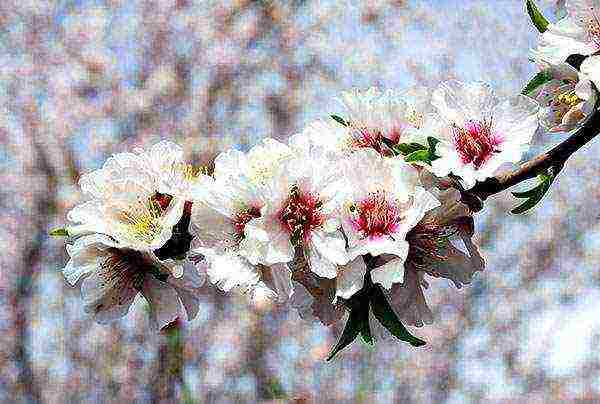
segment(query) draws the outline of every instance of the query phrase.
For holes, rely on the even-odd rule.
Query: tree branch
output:
[[[462,192],[463,202],[467,203],[473,211],[480,211],[483,207],[483,202],[489,197],[505,190],[528,179],[534,178],[539,174],[550,168],[555,176],[561,171],[564,165],[571,155],[595,138],[600,132],[600,110],[595,112],[585,124],[567,139],[550,150],[535,157],[521,165],[519,168],[510,172],[491,177],[482,182],[478,182],[474,187],[469,190]]]

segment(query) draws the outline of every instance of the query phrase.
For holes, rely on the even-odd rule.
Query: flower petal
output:
[[[362,257],[358,257],[346,265],[339,267],[336,283],[336,296],[340,297],[344,299],[348,299],[363,288],[364,282],[364,277],[366,273],[366,266]]]

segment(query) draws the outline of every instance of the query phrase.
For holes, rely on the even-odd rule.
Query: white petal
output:
[[[339,270],[336,282],[336,296],[340,297],[344,299],[348,299],[362,288],[364,284],[364,277],[366,273],[366,266],[362,257],[358,257],[346,265],[340,267]]]
[[[291,271],[286,264],[275,264],[268,267],[262,267],[262,278],[264,283],[278,298],[279,302],[283,302],[290,298],[294,291],[291,277],[292,277]]]
[[[391,289],[392,285],[398,283],[403,283],[404,279],[404,262],[406,257],[400,257],[400,258],[390,261],[382,266],[371,270],[371,275],[373,283],[378,283],[388,290]],[[408,247],[406,252],[408,255]]]
[[[390,291],[390,302],[396,313],[405,325],[421,327],[424,323],[430,325],[433,321],[433,316],[425,300],[419,275],[413,270],[405,269],[404,284],[395,284]]]
[[[518,95],[507,100],[499,104],[494,108],[493,117],[495,124],[494,131],[503,138],[503,143],[499,146],[503,149],[507,144],[529,144],[538,126],[538,119],[537,115],[539,108],[537,103],[532,99],[523,95]]]
[[[67,244],[66,247],[67,252],[71,258],[63,270],[63,273],[68,283],[74,286],[82,276],[96,269],[98,265],[98,260],[108,254],[107,250],[112,247],[116,246],[114,242],[106,236],[98,234],[78,238],[73,245]]]
[[[142,287],[142,293],[148,302],[150,308],[152,321],[161,329],[170,324],[179,318],[187,317],[186,313],[177,293],[173,287],[167,283],[160,281],[152,276],[145,276]]]
[[[465,83],[455,80],[452,80],[441,83],[433,93],[432,98],[432,103],[444,119],[462,126],[466,120],[476,120],[480,121],[490,117],[492,109],[497,102],[493,89],[490,85],[482,82],[475,82]]]
[[[287,231],[283,229],[276,218],[268,218],[262,217],[249,221],[245,227],[245,236],[240,244],[239,253],[246,256],[251,263],[269,265],[291,261],[294,256],[294,249],[289,239],[289,235]]]
[[[583,61],[580,67],[581,73],[585,74],[596,86],[598,88],[600,88],[600,56],[591,56]]]
[[[216,285],[225,292],[227,292],[236,287],[241,287],[246,288],[256,284],[259,280],[259,273],[255,266],[251,264],[244,258],[235,254],[217,254],[206,256],[208,265],[207,270],[207,274],[211,283]]]
[[[339,265],[345,265],[349,260],[346,250],[346,242],[341,232],[337,231],[331,233],[327,233],[317,230],[312,232],[310,242],[324,258],[333,263]]]

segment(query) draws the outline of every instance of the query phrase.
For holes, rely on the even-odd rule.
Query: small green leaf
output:
[[[429,150],[418,150],[406,156],[405,161],[408,162],[419,162],[419,161],[423,162],[430,163],[430,154]]]
[[[327,357],[327,361],[332,360],[337,353],[349,345],[354,341],[361,331],[363,324],[362,318],[363,314],[361,309],[355,308],[350,310],[350,314],[346,323],[343,331],[338,342]]]
[[[538,175],[538,185],[529,190],[521,192],[512,192],[513,196],[522,199],[528,199],[510,211],[513,214],[521,214],[530,210],[540,202],[549,190],[555,178],[555,176],[546,172]]]
[[[50,236],[63,237],[67,237],[68,235],[68,233],[66,229],[64,228],[58,228],[51,230],[49,233]]]
[[[394,151],[405,156],[410,154],[416,151],[423,150],[427,150],[427,147],[418,143],[400,143],[394,146]]]
[[[344,126],[348,126],[348,123],[341,117],[337,115],[330,115],[330,117],[339,123]]]
[[[405,327],[399,319],[388,302],[380,286],[377,285],[372,288],[371,302],[371,306],[373,313],[378,321],[393,335],[400,340],[410,343],[412,346],[419,347],[425,345],[426,342],[412,335]]]
[[[542,33],[546,31],[549,24],[548,20],[544,17],[542,13],[541,13],[533,0],[526,0],[526,8],[532,22],[539,32]]]
[[[552,75],[548,72],[544,70],[536,74],[528,83],[522,91],[522,95],[529,95],[535,90],[552,79]]]
[[[431,153],[434,154],[436,149],[437,144],[440,142],[439,140],[433,137],[428,137],[427,140],[429,147]]]

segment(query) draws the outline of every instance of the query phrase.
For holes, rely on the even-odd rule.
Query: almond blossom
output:
[[[183,181],[184,175],[179,176],[182,182],[175,182],[173,174],[183,165],[181,148],[169,142],[161,142],[146,152],[140,149],[133,153],[119,153],[108,159],[102,168],[82,176],[80,183],[82,190],[93,198],[69,210],[67,217],[73,224],[66,228],[75,243],[67,248],[72,258],[63,271],[65,276],[73,286],[85,274],[82,289],[86,311],[92,312],[99,322],[126,314],[136,293],[140,291],[155,308],[154,317],[161,328],[181,315],[184,306],[190,319],[195,315],[194,298],[187,289],[199,286],[199,275],[185,258],[191,237],[187,232],[192,202],[188,200],[197,178],[188,177],[184,192]]]
[[[439,205],[438,201],[428,192],[417,184],[418,180],[417,170],[403,162],[401,158],[386,159],[371,149],[365,149],[350,156],[345,163],[345,176],[350,187],[350,193],[344,203],[342,214],[342,225],[348,241],[348,252],[350,260],[354,260],[365,254],[376,256],[383,254],[392,254],[401,262],[408,256],[409,247],[406,237],[407,233],[421,220],[425,213]],[[403,281],[403,271],[396,268],[379,268],[371,272],[372,280],[388,289],[395,283]],[[364,271],[354,271],[351,284],[360,291],[364,275]]]
[[[533,53],[534,58],[542,58],[554,64],[564,62],[571,55],[583,55],[585,56],[593,54],[600,50],[600,1],[596,0],[567,0],[566,5],[567,16],[556,22],[548,25],[547,30],[540,35],[538,47]]]
[[[71,258],[63,270],[66,280],[73,286],[80,285],[85,312],[92,314],[97,323],[105,323],[120,318],[127,314],[136,296],[140,293],[148,302],[153,323],[159,328],[163,328],[179,318],[193,319],[198,311],[197,291],[204,281],[195,270],[182,270],[182,276],[177,278],[172,275],[176,271],[171,267],[176,265],[173,260],[159,261],[154,254],[123,247],[108,236],[100,234],[94,234],[81,237],[75,241],[73,245],[67,245],[67,251]]]
[[[389,156],[394,154],[391,148],[395,144],[416,141],[420,129],[425,125],[429,115],[429,91],[424,88],[413,88],[406,92],[390,90],[384,91],[372,87],[365,91],[355,90],[348,92],[343,92],[339,100],[345,108],[347,115],[345,119],[351,130],[351,147],[356,148],[370,147],[374,149],[383,155]]]
[[[75,223],[66,230],[73,236],[84,234],[97,233],[108,235],[118,242],[120,246],[143,251],[152,251],[160,248],[171,238],[173,226],[178,223],[183,214],[186,201],[173,195],[160,193],[168,189],[161,186],[161,176],[148,165],[150,159],[142,153],[119,153],[109,158],[101,169],[83,175],[79,182],[82,191],[93,198],[73,208],[67,215],[68,220]]]
[[[451,173],[460,177],[462,183],[467,189],[473,187],[476,182],[492,176],[503,163],[518,163],[527,149],[538,126],[538,105],[527,96],[519,95],[500,102],[490,85],[480,82],[464,83],[454,80],[441,83],[432,95],[432,103],[437,109],[440,116],[436,137],[440,142],[437,146],[436,153],[440,157],[432,162],[432,171],[441,178]]]
[[[540,105],[540,123],[548,132],[569,132],[584,123],[594,110],[597,97],[590,80],[586,74],[579,72],[569,64],[565,63],[554,65],[539,59],[538,64],[553,78],[538,88],[531,94]],[[586,69],[591,65],[586,64]],[[588,73],[593,74],[593,70]]]
[[[345,187],[337,161],[331,158],[326,149],[313,142],[302,133],[290,138],[290,147],[293,152],[293,156],[276,167],[276,171],[266,189],[268,196],[260,211],[260,216],[253,218],[246,224],[242,246],[243,254],[254,264],[270,265],[290,262],[295,258],[297,248],[302,251],[314,273],[324,278],[335,278],[338,273],[338,266],[347,264],[348,258],[338,216],[339,207],[345,193]]]
[[[191,230],[194,237],[192,254],[201,254],[206,259],[209,280],[225,291],[236,288],[253,295],[262,294],[271,299],[286,300],[291,293],[290,273],[286,265],[279,261],[267,264],[253,259],[254,255],[247,256],[249,250],[245,247],[247,235],[246,227],[253,219],[261,217],[263,209],[272,193],[269,188],[278,166],[292,155],[291,149],[286,145],[271,139],[264,139],[260,144],[252,148],[246,154],[235,149],[221,153],[215,160],[214,181],[207,186],[207,192],[198,196],[192,209]]]
[[[378,270],[403,273],[402,283],[395,283],[387,293],[389,301],[401,320],[407,325],[420,326],[433,323],[433,315],[427,304],[424,292],[429,286],[426,275],[450,280],[458,288],[470,283],[474,274],[484,270],[484,261],[472,240],[474,229],[472,214],[466,205],[460,201],[460,193],[453,188],[437,189],[426,186],[430,191],[435,193],[441,204],[428,212],[408,234],[406,238],[409,248],[409,252],[405,260],[388,255],[378,257]],[[436,187],[442,188],[438,179],[428,179],[429,184],[434,183]]]

